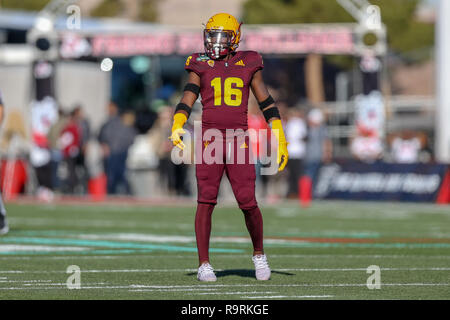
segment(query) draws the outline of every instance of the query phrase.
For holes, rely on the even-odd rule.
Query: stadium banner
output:
[[[202,30],[173,31],[169,28],[137,33],[125,33],[121,32],[115,33],[81,34],[70,32],[65,32],[60,35],[60,57],[64,59],[76,59],[89,57],[93,58],[108,57],[123,57],[139,55],[188,55],[194,52],[204,52]],[[329,54],[351,54],[355,53],[353,30],[352,26],[333,25],[329,26],[313,26],[289,27],[269,26],[248,28],[244,31],[245,36],[240,42],[240,50],[253,50],[263,54],[304,54],[308,53]]]
[[[441,164],[396,164],[380,162],[371,163],[367,163],[355,161],[345,161],[323,166],[320,171],[314,190],[314,197],[320,199],[364,200],[371,201],[394,201],[417,202],[435,202],[439,193],[444,178],[447,171],[448,166]]]

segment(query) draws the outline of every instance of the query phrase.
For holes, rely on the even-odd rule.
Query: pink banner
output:
[[[328,28],[321,27],[313,28],[291,28],[262,27],[244,31],[239,50],[253,50],[263,54],[305,54],[309,53],[332,54],[354,54],[353,32],[351,28],[344,27]],[[198,31],[193,31],[178,33],[168,31],[145,34],[98,34],[89,38],[90,46],[89,55],[96,57],[114,57],[140,55],[168,55],[175,54],[186,55],[196,52],[203,52],[203,42],[202,33]],[[73,35],[64,35],[62,41],[62,47],[64,51],[63,57],[71,56],[69,50],[74,46],[65,43],[73,40]],[[78,55],[73,53],[73,57]]]

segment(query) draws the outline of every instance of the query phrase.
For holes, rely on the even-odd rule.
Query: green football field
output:
[[[316,202],[308,209],[301,209],[295,201],[261,207],[264,216],[265,248],[272,270],[272,279],[264,282],[255,280],[251,254],[251,244],[241,211],[235,206],[218,206],[213,215],[210,257],[218,278],[216,283],[201,283],[196,279],[197,257],[194,228],[195,204],[183,206],[146,206],[115,202],[108,204],[50,205],[41,204],[31,205],[7,204],[11,232],[6,236],[0,237],[0,300],[17,299],[222,299],[450,299],[450,207],[436,205],[347,202]],[[78,275],[81,289],[69,289],[67,283],[75,284]],[[379,274],[380,287],[369,289],[366,283],[373,284]],[[80,273],[67,273],[68,266],[79,266]],[[379,273],[368,273],[368,266],[379,266]]]

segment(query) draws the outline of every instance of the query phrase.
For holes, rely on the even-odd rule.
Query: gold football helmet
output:
[[[212,59],[219,59],[236,50],[238,47],[241,35],[240,27],[242,23],[239,23],[235,17],[226,13],[220,13],[212,16],[207,23],[204,30],[204,43],[206,54]]]

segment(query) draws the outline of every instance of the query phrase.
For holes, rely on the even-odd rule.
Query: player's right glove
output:
[[[288,161],[288,152],[287,147],[288,143],[286,140],[285,135],[283,129],[281,120],[277,119],[271,122],[272,131],[273,131],[276,137],[278,142],[277,155],[277,162],[279,166],[278,172],[279,171],[283,171]]]
[[[187,119],[186,115],[180,112],[175,114],[173,118],[174,120],[172,128],[172,133],[170,137],[168,138],[174,143],[172,144],[182,150],[186,147],[181,139],[181,135],[185,133],[185,131],[182,126],[186,123]]]

